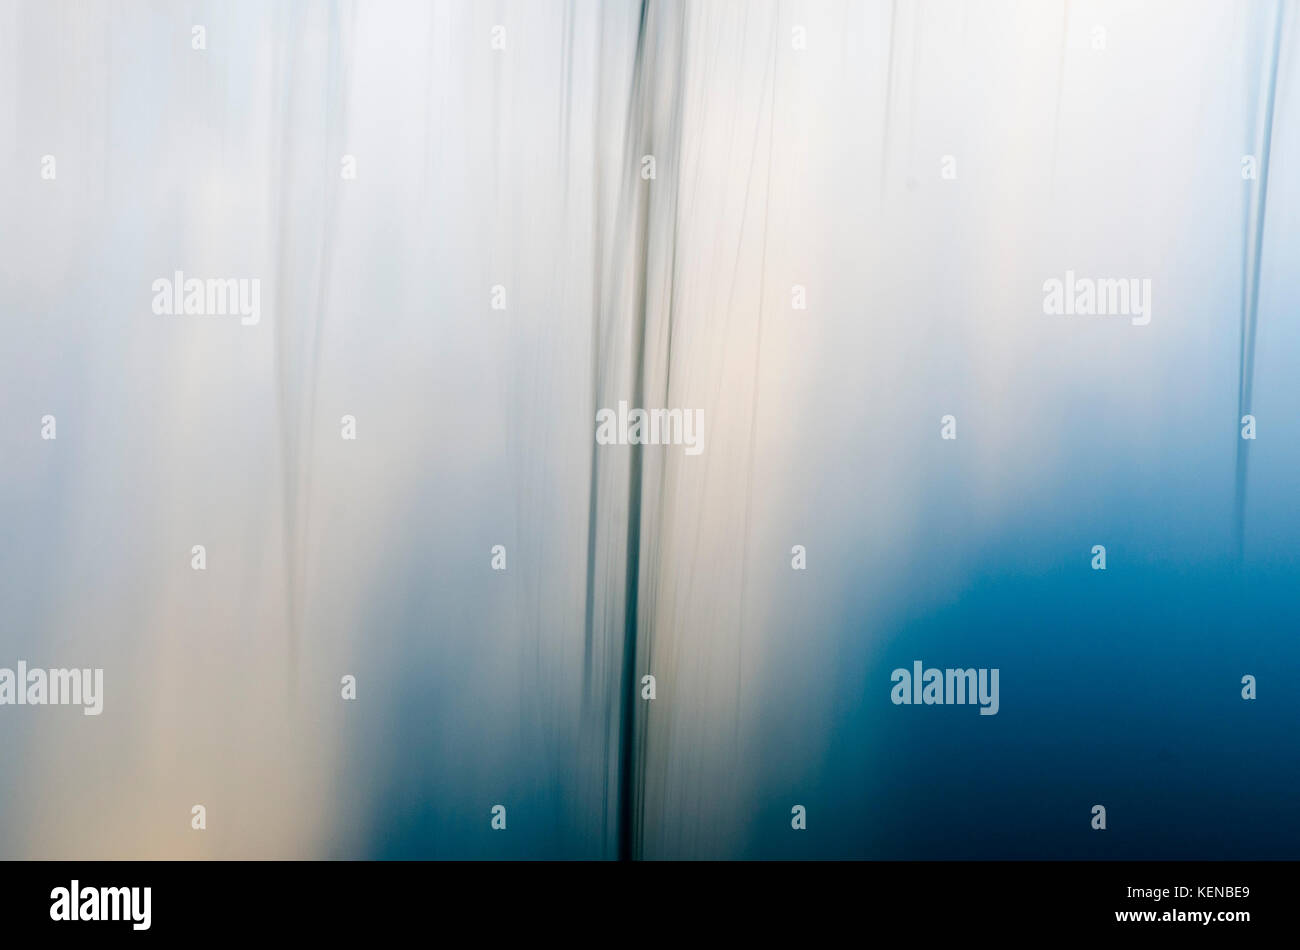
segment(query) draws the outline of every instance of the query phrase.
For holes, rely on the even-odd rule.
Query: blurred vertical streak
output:
[[[1061,108],[1063,96],[1068,44],[1070,9],[1069,0],[1064,0],[1062,8],[1062,18],[1058,65],[1056,81],[1056,95],[1053,116],[1052,147],[1050,165],[1050,173],[1054,182],[1056,177],[1061,121]]]
[[[643,451],[639,444],[629,447],[630,465],[628,488],[626,565],[622,655],[618,700],[620,731],[618,754],[619,771],[618,788],[618,858],[629,861],[635,854],[633,791],[634,773],[635,705],[632,699],[637,649],[637,612],[640,573],[641,505]],[[632,337],[632,406],[643,407],[645,392],[645,333],[646,325],[645,294],[647,242],[649,225],[646,189],[637,188],[633,200],[636,240],[636,253],[631,276],[634,307]],[[653,80],[653,67],[647,64],[646,35],[648,3],[643,0],[635,59],[632,107],[645,122],[646,85]],[[629,134],[644,138],[645,129],[630,120]],[[637,151],[632,149],[628,157],[635,158]]]
[[[306,76],[308,92],[323,86],[325,95],[323,155],[339,155],[347,119],[347,99],[355,8],[351,7],[345,31],[338,2],[328,5],[326,59],[320,64],[300,56],[297,47],[309,47],[313,32],[299,28],[300,6],[291,4],[284,46],[290,51],[282,77],[278,183],[275,192],[278,203],[276,301],[274,344],[280,432],[288,679],[291,696],[297,691],[304,603],[306,596],[305,541],[310,520],[313,431],[325,316],[330,304],[329,294],[338,212],[339,175],[322,172],[318,176],[302,176],[303,162],[293,160],[294,142],[303,139],[297,120],[303,97],[294,87],[300,77],[297,66],[304,59],[322,69],[322,76]],[[306,177],[312,202],[323,208],[319,219],[310,218],[311,227],[294,231],[296,182]],[[303,260],[294,261],[295,251],[303,254]],[[294,300],[293,288],[304,288]]]
[[[890,9],[889,26],[888,56],[886,63],[884,101],[884,119],[881,140],[880,167],[880,199],[883,206],[888,177],[888,160],[890,145],[890,119],[893,107],[895,34],[897,22],[897,0],[892,0]]]
[[[667,398],[671,311],[648,303],[651,274],[665,282],[660,290],[671,296],[673,229],[676,204],[682,92],[681,65],[685,7],[678,3],[644,3],[640,5],[622,154],[617,156],[619,188],[607,258],[599,240],[595,244],[597,309],[593,337],[593,394],[596,407],[661,405]],[[604,794],[607,842],[620,860],[638,856],[645,723],[637,722],[637,663],[647,647],[639,634],[654,624],[640,591],[657,555],[656,537],[642,529],[654,523],[656,505],[647,506],[643,496],[644,456],[640,444],[603,455],[592,447],[584,640],[583,710],[603,709],[598,721],[606,723],[606,778],[613,783],[613,796]],[[641,179],[641,157],[655,155],[656,171],[654,182]],[[602,671],[596,661],[596,650],[605,661]]]
[[[1240,362],[1237,422],[1251,410],[1258,315],[1258,301],[1273,126],[1284,9],[1283,0],[1276,0],[1262,121],[1262,140],[1259,156],[1258,186],[1246,212],[1247,222],[1243,251]],[[1248,470],[1248,440],[1241,438],[1238,431],[1236,441],[1234,525],[1237,555],[1244,556],[1244,528]]]

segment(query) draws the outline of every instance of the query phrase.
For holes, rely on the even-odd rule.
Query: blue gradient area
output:
[[[867,681],[879,685],[865,705],[861,737],[872,744],[876,767],[827,776],[829,787],[855,786],[890,822],[855,829],[863,855],[898,858],[1293,858],[1300,849],[1294,794],[1300,770],[1294,732],[1300,705],[1293,685],[1300,670],[1300,651],[1289,631],[1296,629],[1295,571],[1249,576],[1227,563],[1217,569],[1053,572],[1032,580],[990,577],[964,596],[960,606],[909,622],[888,652],[890,658],[867,669]],[[1001,709],[995,717],[980,717],[973,707],[893,706],[885,691],[892,665],[909,666],[913,656],[936,666],[990,665],[1001,668]],[[1242,700],[1240,679],[1248,672],[1261,684],[1258,700]],[[1091,806],[1105,804],[1109,823],[1104,833],[1090,829]]]
[[[1300,850],[1295,790],[1300,776],[1295,730],[1300,704],[1293,684],[1300,673],[1294,569],[1246,574],[1232,564],[1181,571],[1152,567],[1092,573],[1084,560],[1081,570],[1053,571],[1034,578],[985,577],[952,608],[908,618],[884,653],[830,685],[844,703],[815,793],[804,797],[810,816],[807,835],[773,835],[753,848],[750,857],[930,859],[1105,858],[1293,859]],[[937,667],[999,667],[1000,712],[980,717],[977,706],[894,706],[889,697],[891,671],[918,659]],[[786,798],[769,800],[765,817],[777,826],[790,809]],[[1247,672],[1258,678],[1259,699],[1243,701],[1240,679]],[[1105,804],[1109,826],[1102,832],[1090,828],[1092,805]]]

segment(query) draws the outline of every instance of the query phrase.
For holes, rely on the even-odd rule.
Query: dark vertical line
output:
[[[671,397],[674,320],[676,310],[679,222],[682,157],[682,132],[685,90],[685,59],[687,47],[685,5],[678,5],[678,22],[674,66],[678,77],[673,87],[670,125],[673,180],[669,200],[671,209],[665,214],[670,224],[667,255],[669,266],[666,297],[667,305],[664,351],[663,405],[667,407],[673,404]],[[644,851],[644,833],[649,724],[652,705],[638,703],[636,707],[643,710],[636,762],[641,779],[634,825],[634,839]],[[659,453],[659,493],[655,508],[655,530],[651,565],[657,565],[663,536],[669,477],[668,454]],[[652,668],[654,645],[653,615],[649,629],[645,630],[638,644],[645,654],[647,668]],[[636,696],[639,682],[634,676],[631,691]]]
[[[605,19],[603,9],[597,8],[597,43],[595,65],[595,101],[591,127],[593,159],[592,192],[592,276],[590,361],[592,409],[599,406],[603,384],[601,372],[601,302],[603,294],[603,244],[601,132],[604,99],[602,77],[604,70],[605,46]],[[579,714],[581,723],[605,722],[604,715],[596,716],[593,684],[596,557],[599,492],[599,470],[597,448],[594,437],[590,443],[589,490],[582,696]],[[601,766],[601,840],[603,857],[609,842],[609,771],[607,757]],[[608,755],[608,728],[602,728],[600,735],[602,750]]]
[[[619,701],[620,713],[619,784],[618,792],[619,824],[618,855],[620,860],[626,861],[635,858],[633,783],[634,775],[635,704],[633,700],[637,646],[637,616],[639,597],[642,467],[642,445],[633,443],[630,448],[625,585],[624,637]],[[636,322],[632,336],[633,406],[643,407],[645,385],[646,281],[649,223],[649,188],[638,186],[637,199],[639,206],[640,232],[637,236],[639,254],[636,260],[634,297],[637,302]],[[643,96],[647,95],[643,74],[648,6],[647,0],[642,0],[637,51],[637,74],[634,80],[634,90]]]
[[[621,721],[619,795],[619,837],[618,854],[620,860],[631,860],[635,855],[635,837],[633,833],[634,804],[633,800],[635,717],[634,691],[636,683],[635,670],[637,643],[637,616],[639,592],[640,544],[640,500],[642,480],[642,448],[639,444],[630,446],[631,456],[629,479],[628,550],[625,580],[626,588],[623,658],[621,678]],[[639,398],[642,391],[642,370],[638,367],[636,389]]]

